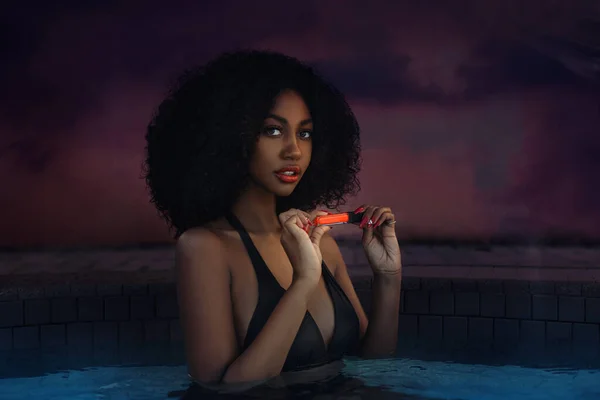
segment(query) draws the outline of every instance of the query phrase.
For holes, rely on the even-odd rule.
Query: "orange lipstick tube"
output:
[[[364,213],[345,212],[341,213],[332,214],[321,216],[317,216],[313,221],[313,226],[328,225],[332,225],[360,223],[362,220]]]

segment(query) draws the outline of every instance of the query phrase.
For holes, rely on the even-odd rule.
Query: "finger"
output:
[[[311,233],[310,238],[313,243],[318,246],[320,245],[320,242],[324,234],[330,230],[331,230],[331,227],[326,225],[322,225],[317,227],[313,228]]]
[[[373,228],[377,227],[379,222],[380,222],[381,217],[386,213],[391,213],[391,209],[388,207],[378,207],[373,214],[372,218],[373,224]]]
[[[305,225],[309,225],[313,223],[310,219],[310,215],[307,213],[301,210],[295,209],[291,209],[285,212],[284,212],[279,215],[279,219],[281,224],[284,225],[287,220],[291,217],[293,216],[297,216],[302,223],[303,226],[300,228],[304,228]]]
[[[302,220],[297,214],[293,214],[288,217],[284,223],[284,227],[296,226],[301,229],[304,229],[305,224]]]
[[[356,214],[366,211],[365,210],[367,206],[366,204],[362,204],[364,205],[361,205],[357,208],[354,210],[355,215]]]
[[[373,206],[367,206],[363,214],[363,217],[359,226],[362,229],[367,229],[371,227],[373,222],[372,217],[377,207]]]
[[[307,233],[305,229],[305,224],[303,224],[298,215],[292,215],[287,219],[283,225],[284,233],[288,232],[287,233],[291,235],[296,239],[301,239],[302,237],[306,237]]]
[[[395,222],[395,217],[393,213],[389,212],[385,212],[380,216],[375,225],[374,228],[383,227],[393,227],[396,221]]]

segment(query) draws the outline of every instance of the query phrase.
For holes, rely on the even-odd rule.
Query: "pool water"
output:
[[[283,380],[277,379],[238,395],[207,395],[205,391],[192,384],[178,354],[163,352],[161,356],[147,356],[145,362],[127,362],[121,354],[118,360],[105,360],[92,367],[85,367],[80,354],[76,353],[68,357],[55,355],[22,354],[6,358],[0,370],[0,398],[6,400],[21,399],[70,400],[113,399],[169,399],[248,398],[365,399],[391,399],[538,400],[585,400],[600,399],[600,369],[556,368],[537,368],[512,365],[486,365],[402,358],[379,360],[365,360],[350,358],[343,360],[335,374],[309,382],[295,383],[293,379]]]

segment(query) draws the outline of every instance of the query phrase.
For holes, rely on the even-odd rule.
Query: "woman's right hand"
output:
[[[329,226],[320,226],[312,229],[312,218],[321,212],[318,212],[312,216],[308,213],[297,209],[291,209],[280,214],[279,219],[282,226],[282,230],[281,241],[285,251],[289,258],[294,271],[293,281],[306,281],[316,285],[320,279],[322,271],[322,255],[319,247],[322,236],[331,229]],[[323,211],[322,215],[327,215]]]

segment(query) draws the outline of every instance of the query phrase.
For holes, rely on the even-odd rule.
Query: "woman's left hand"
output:
[[[367,259],[375,275],[395,275],[400,276],[401,270],[401,254],[395,230],[395,218],[390,208],[364,205],[356,209],[355,213],[365,212],[359,227],[363,229],[362,244],[366,254]]]

